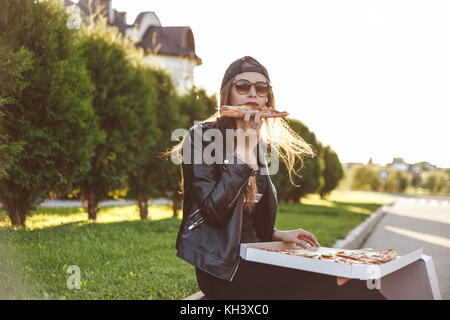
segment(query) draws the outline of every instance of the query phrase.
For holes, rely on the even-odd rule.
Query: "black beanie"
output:
[[[261,73],[270,81],[268,73],[265,67],[262,65],[255,59],[250,56],[246,56],[239,59],[230,64],[224,75],[221,87],[222,89],[226,83],[236,75],[240,73],[247,72],[256,72]],[[253,65],[249,66],[243,66],[247,62]]]

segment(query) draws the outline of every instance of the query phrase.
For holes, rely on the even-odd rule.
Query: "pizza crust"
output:
[[[240,118],[244,117],[246,112],[250,111],[252,117],[258,110],[260,113],[260,117],[263,118],[288,117],[288,112],[283,111],[279,111],[271,108],[265,107],[257,107],[245,105],[240,106],[221,106],[219,110],[221,116],[227,117]]]

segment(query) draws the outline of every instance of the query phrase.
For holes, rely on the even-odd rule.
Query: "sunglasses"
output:
[[[252,83],[248,80],[244,79],[240,79],[238,80],[233,82],[235,86],[237,92],[242,95],[246,94],[250,91],[252,86],[256,87],[255,88],[256,94],[261,97],[266,97],[269,93],[271,87],[268,83],[261,81],[255,82],[257,83]]]

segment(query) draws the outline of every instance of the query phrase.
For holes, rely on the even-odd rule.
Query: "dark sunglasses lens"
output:
[[[235,85],[237,92],[241,94],[245,94],[245,93],[249,92],[250,88],[251,88],[251,84],[249,81],[243,80],[239,80],[237,81],[236,81]]]
[[[255,89],[258,95],[263,96],[267,96],[269,92],[269,88],[270,88],[269,84],[268,84],[264,82],[257,82],[255,86]]]

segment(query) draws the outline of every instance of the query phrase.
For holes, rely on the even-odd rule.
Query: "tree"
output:
[[[135,105],[134,109],[137,115],[136,125],[138,128],[137,136],[133,139],[134,143],[132,147],[134,156],[132,160],[134,164],[129,167],[133,169],[128,172],[128,191],[127,196],[137,200],[140,212],[141,219],[147,219],[148,215],[148,202],[151,196],[157,192],[155,185],[158,177],[153,177],[152,164],[157,160],[154,155],[156,146],[162,135],[161,131],[158,127],[157,118],[157,108],[162,108],[164,111],[164,106],[158,106],[159,83],[157,75],[155,75],[155,71],[143,65],[134,66],[135,75],[133,88],[135,96],[132,101]],[[161,175],[161,170],[157,172]]]
[[[193,88],[181,95],[177,95],[177,102],[180,108],[180,112],[183,116],[182,120],[184,127],[189,128],[193,125],[195,121],[199,121],[203,120],[207,118],[216,112],[217,101],[214,95],[209,97],[207,93],[204,88],[199,88],[194,86]]]
[[[332,150],[330,146],[328,146],[323,149],[322,160],[323,158],[323,163],[322,168],[323,166],[322,175],[324,180],[324,184],[320,187],[320,196],[322,199],[326,196],[333,190],[336,188],[339,182],[343,176],[343,169],[338,157],[336,153]]]
[[[356,168],[354,173],[351,187],[355,190],[363,190],[378,191],[381,185],[376,170],[374,170],[365,166],[359,167],[361,168]]]
[[[408,178],[407,174],[402,172],[393,170],[389,170],[389,174],[387,180],[386,178],[385,191],[387,192],[391,192],[400,193],[405,191],[408,185]]]
[[[299,169],[302,163],[298,159],[293,167],[296,171],[300,170],[301,178],[292,173],[293,182],[301,187],[297,187],[292,184],[289,178],[289,174],[283,161],[280,158],[280,163],[279,172],[271,178],[277,190],[278,197],[281,202],[299,202],[306,194],[315,192],[319,188],[321,173],[321,165],[319,157],[313,158],[304,158],[303,168]],[[321,154],[322,145],[317,140],[314,133],[310,131],[308,127],[301,122],[295,119],[288,119],[288,122],[294,132],[304,139],[308,143],[310,144]]]
[[[23,47],[15,53],[3,40],[0,44],[0,179],[7,177],[7,169],[11,167],[17,154],[21,151],[23,144],[13,140],[7,135],[7,131],[5,119],[6,105],[18,103],[17,100],[23,90],[27,85],[23,78],[23,73],[32,67],[31,53]]]
[[[439,193],[448,192],[450,181],[449,176],[446,172],[439,170],[436,171],[432,172],[426,172],[424,175],[424,183],[423,188],[428,190],[431,193]]]
[[[183,94],[177,94],[173,83],[164,71],[160,70],[157,74],[159,86],[158,87],[158,105],[157,109],[158,127],[163,134],[157,143],[152,155],[149,159],[147,167],[148,177],[154,187],[151,197],[166,197],[172,200],[172,205],[173,215],[176,216],[182,204],[182,195],[180,191],[181,187],[179,183],[181,178],[181,171],[179,165],[172,163],[170,156],[162,156],[178,141],[172,141],[171,136],[172,132],[176,129],[186,129],[192,126],[194,121],[199,121],[209,117],[215,110],[217,102],[214,97],[209,97],[206,93],[204,89],[194,87]]]
[[[142,101],[136,98],[137,92],[142,93],[142,86],[135,87],[137,79],[143,76],[134,68],[132,59],[136,52],[134,45],[131,41],[121,36],[118,30],[107,26],[106,19],[102,17],[97,17],[96,21],[81,29],[80,43],[90,76],[95,88],[92,104],[104,139],[95,146],[95,153],[91,161],[91,170],[79,181],[80,197],[87,203],[88,219],[96,220],[100,201],[107,197],[109,190],[127,188],[128,173],[135,169],[136,164],[133,160],[137,151],[136,145],[140,132],[139,111]]]
[[[416,189],[420,187],[422,183],[421,174],[419,173],[413,173],[411,182],[411,186],[415,188]]]
[[[20,152],[15,154],[0,182],[0,199],[10,218],[13,225],[25,226],[26,214],[38,205],[51,189],[60,192],[69,189],[74,180],[89,169],[94,143],[98,137],[95,118],[91,105],[93,87],[87,74],[84,62],[75,43],[75,33],[66,26],[67,16],[60,2],[52,1],[12,0],[2,0],[0,7],[0,38],[9,48],[9,55],[14,58],[23,56],[24,60],[9,69],[6,79],[11,78],[18,80],[11,90],[2,90],[2,117],[0,126],[3,134],[8,137],[10,143],[22,146]],[[4,76],[0,87],[5,88]]]

